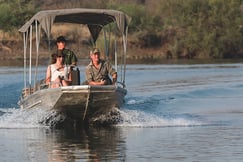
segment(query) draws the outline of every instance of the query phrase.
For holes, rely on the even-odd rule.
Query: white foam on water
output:
[[[0,110],[2,113],[2,115],[0,117],[0,128],[8,128],[10,129],[15,128],[13,129],[20,128],[33,128],[48,127],[48,123],[53,123],[59,120],[60,120],[60,116],[57,116],[55,112],[47,111],[44,109],[30,109],[26,110],[11,108],[7,109],[0,109]],[[40,124],[47,119],[51,118],[49,117],[54,117],[46,124]]]
[[[171,115],[170,117],[158,116],[154,114],[144,113],[146,112],[135,110],[122,110],[120,111],[122,119],[121,122],[116,126],[129,127],[161,127],[180,126],[196,126],[207,125],[210,123],[203,121],[199,120],[201,119],[196,119],[188,117],[180,117]]]

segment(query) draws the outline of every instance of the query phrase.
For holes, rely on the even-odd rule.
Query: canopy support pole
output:
[[[32,74],[31,76],[32,68],[32,24],[30,27],[30,36],[29,34],[30,40],[29,39],[30,43],[30,48],[29,48],[30,50],[29,53],[30,51],[29,56],[29,86],[31,86],[32,80],[31,82]]]
[[[124,33],[122,37],[123,38],[123,42],[124,56],[124,77],[122,82],[124,86],[125,85],[125,81],[126,67],[126,61],[127,47],[127,40],[128,26],[125,31],[125,35]]]
[[[23,33],[24,48],[24,89],[26,89],[27,85],[27,74],[26,76],[27,72],[26,69],[27,71],[27,61],[26,63],[27,55],[27,43],[28,35],[28,31]]]
[[[38,67],[39,53],[39,49],[40,35],[40,31],[38,27],[38,23],[36,19],[35,21],[36,35],[36,63],[35,68],[36,66],[35,72],[34,87],[35,91],[36,89],[36,85],[37,77]]]

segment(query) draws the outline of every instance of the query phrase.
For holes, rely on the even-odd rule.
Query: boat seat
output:
[[[80,73],[79,68],[75,68],[77,69],[73,68],[71,71],[72,81],[72,85],[80,85]]]

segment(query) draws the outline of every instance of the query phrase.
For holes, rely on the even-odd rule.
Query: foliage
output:
[[[150,12],[149,8],[147,8],[147,6],[143,4],[138,4],[134,3],[124,4],[111,3],[107,5],[107,8],[116,9],[124,12],[131,16],[132,20],[130,24],[129,25],[129,33],[133,34],[133,35],[136,39],[137,44],[142,47],[155,47],[159,45],[160,45],[161,41],[160,33],[162,30],[161,31],[161,26],[157,24],[162,24],[160,15],[155,14]]]
[[[148,0],[82,0],[84,1],[76,0],[65,1],[53,0],[2,0],[0,3],[0,29],[4,31],[10,32],[17,29],[40,8],[44,9],[82,7],[93,8],[102,8],[117,9],[126,12],[132,19],[129,29],[130,37],[145,48],[162,46],[165,41],[170,49],[168,49],[174,56],[179,57],[185,55],[190,58],[198,57],[199,58],[227,58],[238,57],[238,54],[242,47],[243,43],[243,0],[158,0],[154,1]]]
[[[15,29],[18,28],[29,18],[36,12],[36,10],[31,0],[3,0],[5,1],[0,1],[0,29],[7,32],[10,32]]]
[[[243,35],[242,31],[241,26],[243,19],[242,11],[240,10],[240,6],[242,6],[242,0],[185,0],[181,1],[175,0],[170,0],[161,7],[161,11],[169,13],[166,21],[165,22],[167,26],[172,26],[177,29],[177,33],[175,37],[174,36],[175,41],[174,41],[177,48],[176,52],[178,53],[184,49],[188,49],[188,54],[197,55],[208,55],[209,57],[218,58],[234,57],[241,47],[243,42]]]

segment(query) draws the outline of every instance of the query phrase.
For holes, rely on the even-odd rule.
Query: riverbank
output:
[[[126,62],[128,64],[140,64],[155,65],[168,64],[166,65],[173,64],[186,65],[186,64],[190,65],[197,64],[220,64],[239,63],[243,63],[243,59],[152,59],[148,60],[140,59],[127,59]],[[7,60],[2,60],[0,64],[0,67],[12,67],[10,66],[22,67],[24,63],[23,59],[9,59]],[[79,58],[78,65],[83,66],[83,65],[87,65],[89,63],[89,59],[85,58]],[[50,61],[48,58],[44,58],[39,61],[39,65],[48,65]],[[35,61],[32,62],[35,64]]]
[[[128,43],[128,51],[126,60],[127,64],[203,64],[226,63],[239,63],[243,62],[243,58],[227,59],[220,59],[198,58],[189,59],[187,58],[176,58],[174,57],[168,58],[166,53],[167,49],[162,46],[155,48],[143,48],[132,45]],[[20,40],[15,40],[3,41],[3,39],[0,43],[0,66],[23,66],[23,60],[24,56],[23,51],[23,42]],[[73,50],[77,56],[79,60],[79,65],[86,65],[89,60],[89,46],[84,43],[80,43],[74,42],[68,41],[68,48]],[[50,60],[50,55],[56,50],[55,43],[52,42],[51,51],[47,51],[48,48],[46,44],[42,43],[40,47],[40,54],[39,58],[40,58],[39,65],[45,65],[49,64]],[[36,56],[33,52],[33,58]],[[35,61],[32,62],[35,63]]]

